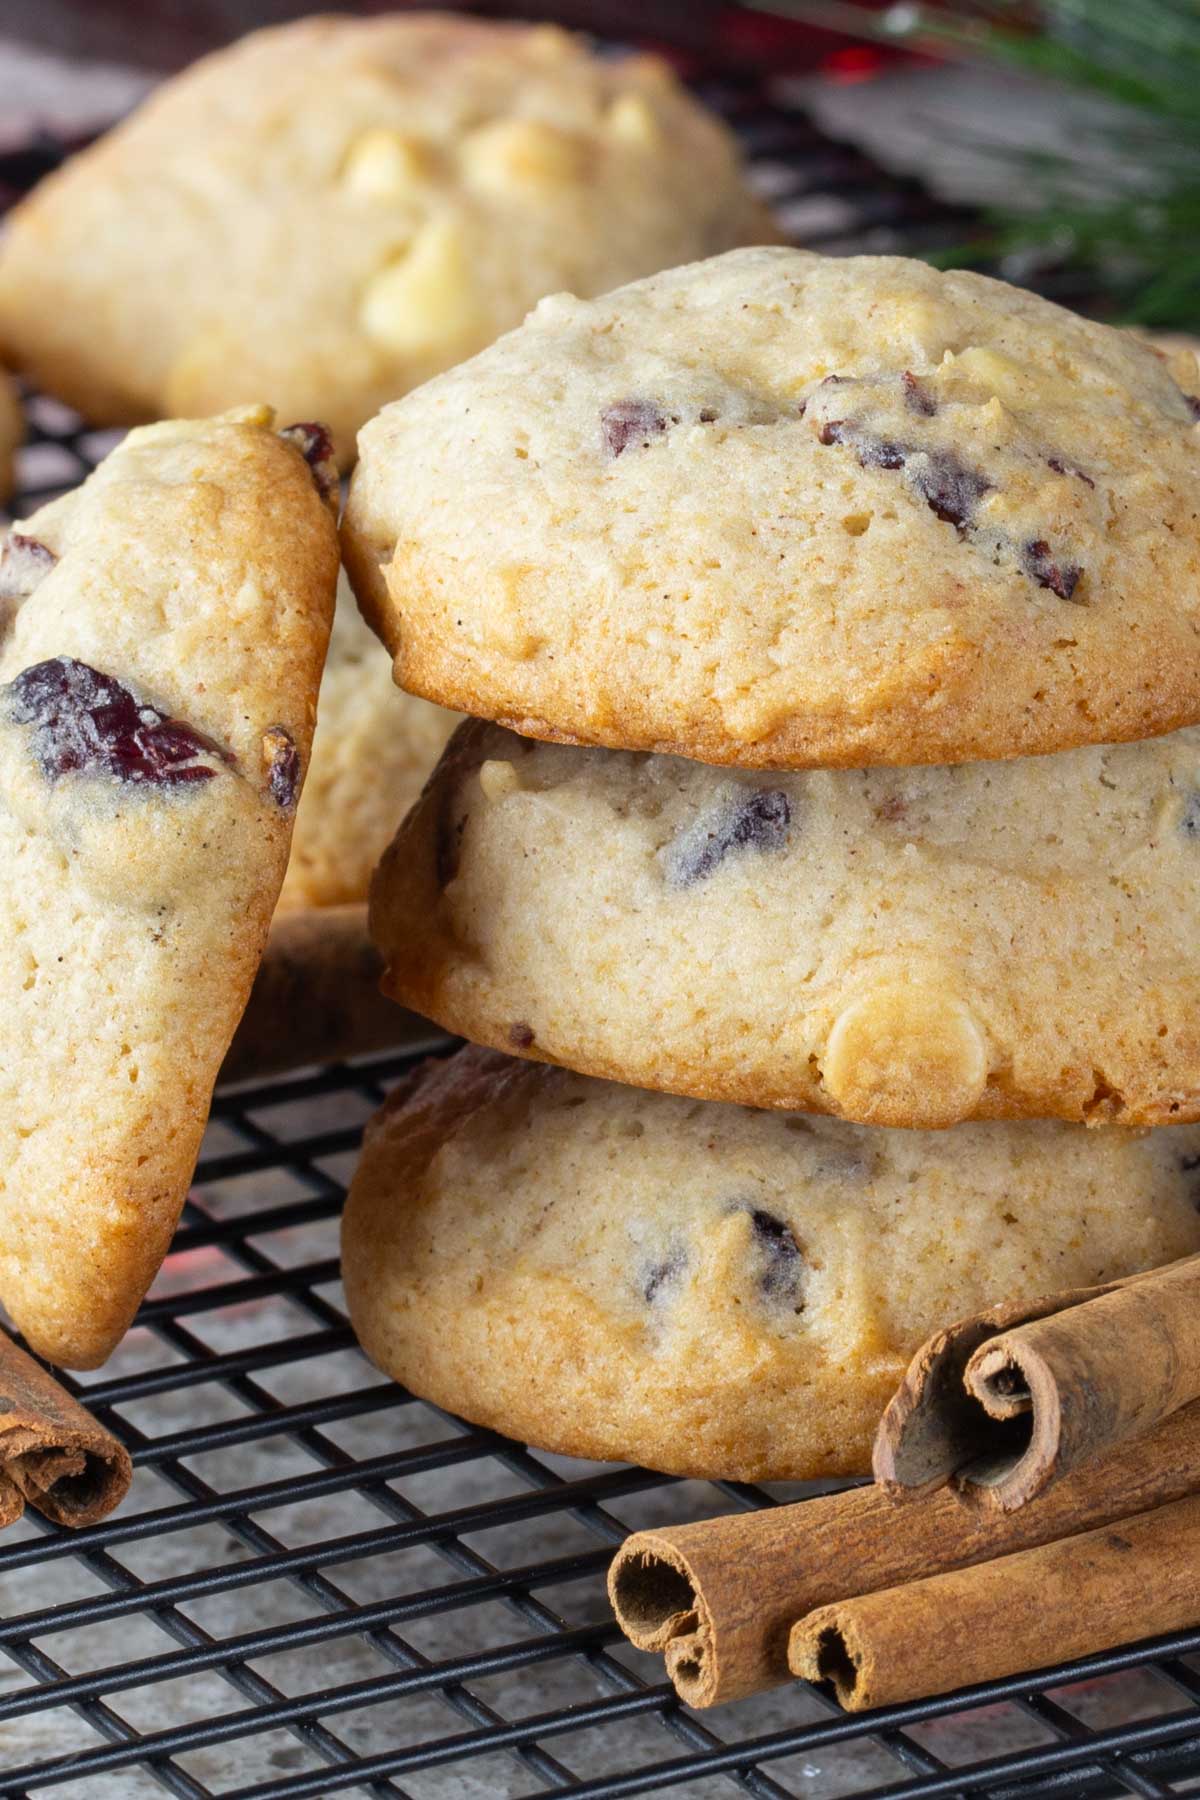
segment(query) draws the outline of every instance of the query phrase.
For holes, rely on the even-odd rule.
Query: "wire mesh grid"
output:
[[[707,1716],[681,1707],[654,1660],[623,1644],[603,1596],[605,1566],[626,1530],[793,1498],[803,1490],[677,1481],[638,1469],[589,1465],[537,1453],[450,1417],[382,1379],[357,1352],[338,1289],[337,1221],[363,1123],[420,1047],[219,1095],[174,1251],[126,1342],[102,1372],[66,1380],[132,1449],[133,1491],[118,1517],[72,1535],[31,1513],[0,1540],[0,1779],[3,1796],[226,1796],[262,1800],[357,1794],[412,1800],[537,1795],[602,1800],[651,1792],[803,1800],[861,1797],[1175,1795],[1200,1788],[1200,1631],[932,1701],[849,1718],[822,1692],[799,1684]],[[777,86],[715,78],[702,89],[742,130],[760,183],[793,233],[829,247],[913,248],[948,239],[962,223],[911,184],[884,177],[858,154],[823,141]],[[58,402],[30,394],[18,513],[83,478],[117,434],[88,431]],[[0,160],[0,192],[17,193],[63,152],[48,140]]]

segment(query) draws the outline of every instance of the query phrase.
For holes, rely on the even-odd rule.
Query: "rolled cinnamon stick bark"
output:
[[[441,1036],[431,1025],[385,998],[378,989],[383,964],[368,935],[365,903],[323,908],[298,908],[277,914],[271,925],[266,950],[244,1015],[221,1070],[222,1083],[253,1079]]]
[[[38,1363],[0,1332],[0,1525],[12,1523],[28,1503],[58,1524],[77,1528],[100,1521],[118,1506],[131,1485],[132,1469],[128,1450]]]
[[[832,1681],[840,1703],[853,1712],[944,1693],[1097,1652],[1197,1623],[1200,1618],[1200,1496],[1193,1496],[1096,1529],[960,1570],[823,1606],[798,1621],[791,1634],[789,1660],[793,1674],[815,1681]]]
[[[1021,1507],[1067,1473],[1200,1397],[1200,1256],[1097,1288],[1052,1296],[1028,1306],[998,1308],[939,1332],[918,1351],[879,1427],[873,1457],[875,1477],[894,1498],[922,1495],[948,1482],[969,1506],[1002,1513]]]
[[[876,1485],[794,1504],[631,1535],[609,1569],[609,1593],[620,1627],[636,1648],[664,1652],[668,1674],[684,1702],[700,1708],[748,1696],[789,1679],[787,1645],[792,1624],[819,1606],[980,1562],[1109,1523],[1200,1491],[1200,1404],[1173,1414],[1150,1432],[1067,1477],[1017,1514],[969,1511],[948,1490],[936,1493],[920,1506],[899,1507]]]

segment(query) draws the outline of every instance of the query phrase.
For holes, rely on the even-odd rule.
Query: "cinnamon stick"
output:
[[[57,1523],[76,1528],[97,1522],[117,1508],[131,1484],[132,1468],[128,1450],[31,1357],[0,1332],[0,1527],[19,1519],[27,1503]]]
[[[333,907],[284,910],[273,919],[265,953],[244,1014],[222,1068],[221,1081],[231,1082],[273,1075],[312,1064],[339,1060],[429,1038],[433,1028],[382,995],[378,989],[383,962],[369,938],[365,903]]]
[[[1014,1511],[1068,1473],[1112,1446],[1140,1434],[1182,1406],[1200,1398],[1200,1256],[1100,1287],[1052,1296],[1027,1305],[999,1307],[937,1333],[918,1351],[880,1424],[873,1455],[875,1477],[894,1498],[926,1494],[949,1482],[966,1504],[989,1511]]]
[[[793,1623],[820,1606],[997,1557],[1125,1518],[1200,1491],[1200,1404],[1172,1414],[1153,1430],[1066,1477],[1017,1514],[967,1510],[948,1489],[935,1493],[922,1505],[899,1507],[876,1485],[798,1503],[631,1535],[609,1568],[609,1593],[620,1627],[636,1647],[665,1653],[667,1672],[684,1702],[700,1708],[747,1696],[788,1680],[788,1636]]]
[[[924,1698],[1098,1652],[1195,1624],[1200,1618],[1200,1496],[1192,1496],[1099,1528],[960,1570],[823,1606],[797,1622],[791,1634],[789,1661],[793,1673],[814,1681],[830,1680],[844,1709],[858,1711]]]

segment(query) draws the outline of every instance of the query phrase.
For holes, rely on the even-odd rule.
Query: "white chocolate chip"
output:
[[[546,296],[537,303],[529,317],[551,327],[567,328],[586,311],[587,303],[570,292],[560,291]]]
[[[349,192],[364,198],[394,199],[406,193],[430,175],[430,158],[428,148],[409,136],[391,129],[375,128],[359,136],[350,146],[343,163],[342,181]]]
[[[635,93],[626,93],[614,100],[605,114],[605,128],[612,137],[631,147],[642,149],[653,149],[661,144],[663,134],[658,118],[643,95]]]
[[[225,412],[224,417],[229,422],[271,429],[276,419],[275,408],[263,403],[257,403],[233,407]]]
[[[869,991],[850,1003],[834,1022],[821,1063],[824,1085],[831,1098],[851,1117],[874,1124],[929,1128],[945,1127],[972,1116],[987,1084],[988,1058],[984,1034],[965,1002],[947,989],[914,981],[893,983]]]
[[[364,292],[360,313],[361,322],[368,335],[395,353],[408,356],[436,353],[467,342],[481,334],[483,324],[472,271],[459,227],[448,219],[433,219],[421,228],[408,250],[375,275]]]
[[[459,150],[464,179],[477,190],[496,195],[507,195],[524,190],[546,191],[578,182],[583,169],[583,150],[580,141],[571,134],[539,120],[510,118],[497,120],[466,136]]]
[[[513,762],[503,759],[488,759],[481,764],[478,771],[479,785],[485,798],[495,803],[521,790],[521,783]]]

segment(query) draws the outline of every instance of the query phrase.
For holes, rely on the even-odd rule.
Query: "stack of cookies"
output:
[[[674,270],[590,302],[557,295],[493,348],[384,410],[363,432],[342,538],[356,593],[409,691],[477,716],[459,730],[377,872],[371,915],[392,995],[483,1046],[417,1074],[375,1121],[346,1216],[344,1262],[352,1314],[369,1353],[422,1395],[551,1448],[713,1477],[794,1478],[865,1470],[875,1421],[913,1348],[937,1325],[996,1301],[1109,1278],[1200,1248],[1200,731],[1200,531],[1197,366],[993,281],[892,259],[845,259],[759,248]]]

